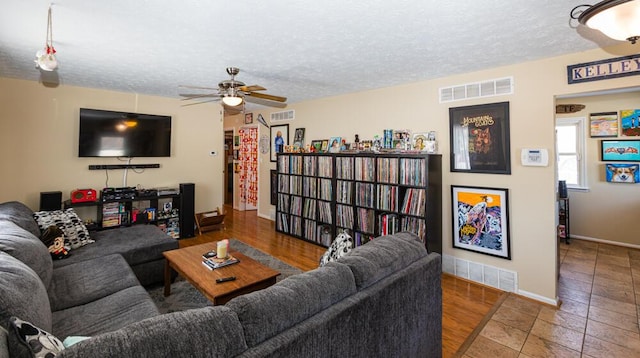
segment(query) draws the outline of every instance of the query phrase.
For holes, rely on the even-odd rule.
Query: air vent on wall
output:
[[[457,85],[449,87],[444,87],[439,89],[440,95],[440,103],[457,101],[467,99],[504,95],[508,95],[513,93],[513,77],[504,77],[506,78],[494,79],[480,82]]]
[[[275,112],[271,113],[271,122],[283,121],[290,120],[294,120],[295,118],[295,111],[293,110],[286,110],[288,111]]]

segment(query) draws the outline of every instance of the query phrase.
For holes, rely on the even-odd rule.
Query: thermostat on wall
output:
[[[548,153],[547,149],[541,148],[530,149],[524,148],[526,149],[522,149],[521,156],[521,161],[523,166],[548,166]]]

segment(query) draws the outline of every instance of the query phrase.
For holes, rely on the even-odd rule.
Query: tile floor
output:
[[[497,309],[465,352],[463,357],[522,357],[640,357],[640,332],[639,325],[640,303],[640,250],[573,239],[569,245],[562,243],[560,247],[560,260],[559,297],[563,301],[559,309],[510,294]]]

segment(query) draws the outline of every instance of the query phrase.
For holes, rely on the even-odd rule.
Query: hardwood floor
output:
[[[237,211],[225,206],[225,230],[208,232],[191,239],[180,240],[181,247],[229,238],[235,238],[304,271],[312,270],[318,266],[319,259],[326,249],[320,246],[313,244],[285,235],[276,232],[274,222],[256,216],[256,211]],[[499,290],[457,278],[443,273],[442,279],[443,299],[443,357],[452,357],[474,329],[484,318],[494,305],[505,293]]]

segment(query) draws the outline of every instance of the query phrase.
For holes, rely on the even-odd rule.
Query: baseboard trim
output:
[[[639,249],[640,249],[640,245],[607,240],[577,235],[572,235],[571,234],[570,239],[577,239],[587,241],[595,242],[617,246],[621,246],[630,248]]]
[[[545,303],[551,305],[555,307],[558,307],[559,302],[558,298],[554,299],[539,295],[534,293],[518,289],[517,294],[528,298],[536,301]]]

